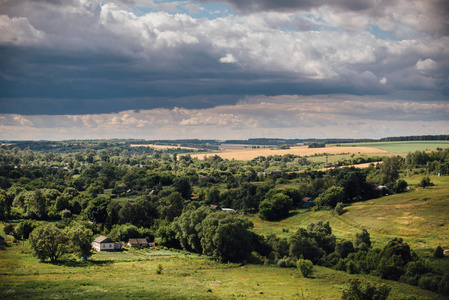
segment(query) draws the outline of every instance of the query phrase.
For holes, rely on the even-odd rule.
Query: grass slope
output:
[[[303,209],[292,212],[290,217],[279,222],[270,222],[262,220],[256,215],[248,216],[254,224],[256,232],[264,235],[274,233],[280,236],[288,237],[299,228],[304,228],[310,223],[320,220],[329,221],[334,233],[338,238],[351,239],[363,229],[367,229],[370,233],[375,246],[381,247],[389,240],[395,237],[401,237],[417,251],[429,253],[439,245],[449,250],[449,177],[443,177],[431,176],[431,181],[437,185],[425,189],[417,188],[405,193],[392,195],[364,202],[355,203],[346,207],[346,212],[340,217],[331,210],[310,211]],[[418,183],[422,176],[415,176],[408,178],[403,178],[413,186]]]
[[[313,278],[302,278],[296,269],[287,269],[270,266],[256,265],[221,264],[199,255],[165,251],[164,255],[153,255],[143,251],[112,253],[95,253],[90,262],[80,262],[70,261],[58,264],[40,263],[30,253],[26,244],[12,247],[0,253],[0,294],[7,299],[87,299],[103,297],[111,297],[115,299],[131,298],[168,299],[340,299],[342,291],[347,287],[347,281],[356,276],[317,266]],[[422,299],[445,299],[437,295],[411,286],[393,282],[388,282],[392,287],[392,297],[401,298],[412,295]],[[357,276],[361,280],[379,284],[381,279],[370,276]],[[156,274],[156,268],[160,264],[164,267],[161,275]]]

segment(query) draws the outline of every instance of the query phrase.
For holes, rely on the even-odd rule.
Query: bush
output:
[[[337,203],[337,204],[335,208],[335,212],[339,215],[341,215],[345,212],[344,208],[344,204],[341,202]]]
[[[306,278],[310,276],[313,272],[313,263],[309,260],[299,259],[297,262],[297,267],[300,271],[302,275]]]
[[[351,300],[370,299],[383,300],[387,299],[391,289],[388,285],[374,285],[368,282],[363,285],[362,286],[361,282],[357,279],[349,281],[350,286],[348,290],[343,291],[342,298],[344,300]]]
[[[435,249],[433,257],[437,259],[445,258],[444,257],[444,251],[442,247],[440,246],[439,246]]]
[[[346,264],[346,272],[350,274],[358,274],[359,272],[359,271],[356,264],[351,260]]]
[[[294,260],[290,258],[286,257],[282,259],[280,259],[278,260],[277,265],[278,267],[287,268],[292,268],[296,266]]]
[[[161,264],[159,264],[156,269],[156,274],[158,274],[158,275],[162,274],[163,268]]]
[[[417,186],[420,187],[425,188],[429,186],[433,186],[434,184],[431,182],[429,177],[425,177],[423,178],[422,178],[420,182]]]
[[[446,273],[441,279],[438,286],[438,292],[443,295],[448,296],[449,296],[449,273]]]

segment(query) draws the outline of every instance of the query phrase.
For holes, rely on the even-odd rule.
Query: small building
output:
[[[109,238],[105,236],[101,236],[97,238],[92,242],[92,247],[97,251],[113,251],[118,250],[122,247],[120,247],[120,243],[116,243]]]
[[[235,210],[231,208],[222,208],[221,211],[230,212],[235,212]]]
[[[302,206],[305,207],[310,207],[315,206],[315,203],[313,198],[309,197],[304,197],[302,200]]]
[[[146,238],[130,238],[128,241],[127,245],[130,247],[138,248],[149,247],[149,244]]]
[[[283,176],[284,172],[281,170],[273,170],[271,173],[272,176]]]

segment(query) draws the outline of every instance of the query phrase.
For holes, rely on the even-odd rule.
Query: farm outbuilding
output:
[[[127,245],[130,247],[141,248],[145,247],[149,247],[149,244],[146,238],[130,238]]]
[[[305,207],[311,207],[315,206],[315,203],[313,198],[309,197],[304,197],[302,200],[302,206]]]

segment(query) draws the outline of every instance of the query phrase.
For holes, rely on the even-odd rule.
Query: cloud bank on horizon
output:
[[[173,1],[141,0],[0,0],[0,139],[143,138],[147,139],[208,138],[227,139],[261,137],[307,138],[312,137],[375,138],[391,135],[449,134],[449,0],[221,0]]]

